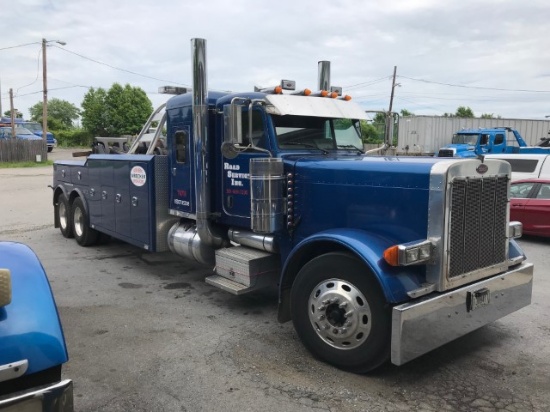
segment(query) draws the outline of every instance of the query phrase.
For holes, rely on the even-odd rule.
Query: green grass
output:
[[[35,162],[31,161],[21,162],[0,162],[0,169],[11,168],[18,168],[39,167],[49,166],[53,165],[53,161],[51,160],[47,160],[49,161],[41,162]]]

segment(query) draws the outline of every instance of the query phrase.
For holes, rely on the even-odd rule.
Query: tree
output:
[[[23,113],[22,113],[16,109],[14,109],[16,119],[17,118],[21,118],[23,117]],[[7,117],[11,117],[11,110],[8,110],[4,112],[4,115]]]
[[[411,112],[406,109],[402,109],[400,112],[402,117],[409,117],[414,116],[414,113]]]
[[[382,124],[382,128],[378,127],[373,124],[363,120],[361,120],[361,137],[363,142],[372,144],[377,143],[382,143],[384,138],[384,124]]]
[[[107,113],[105,105],[105,100],[107,93],[102,87],[97,89],[91,88],[86,94],[81,105],[82,109],[82,125],[85,130],[96,136],[108,136],[108,128]]]
[[[82,105],[83,110],[82,115],[82,123],[84,128],[95,135],[104,136],[111,136],[132,135],[139,132],[153,110],[152,104],[145,93],[141,88],[131,87],[128,83],[123,87],[119,84],[115,82],[107,92],[101,88],[96,90],[92,88],[85,96]]]
[[[492,113],[485,113],[481,115],[480,118],[485,119],[493,119],[497,118],[499,119],[502,117],[499,115],[496,116]]]
[[[48,128],[59,130],[65,130],[73,128],[73,121],[78,119],[80,114],[80,110],[70,102],[55,98],[48,101],[47,107],[48,109]],[[41,123],[43,114],[43,102],[38,102],[29,109],[31,116],[31,120]]]
[[[475,117],[473,112],[471,108],[463,106],[461,106],[457,108],[455,115],[456,117],[465,118],[473,118]]]

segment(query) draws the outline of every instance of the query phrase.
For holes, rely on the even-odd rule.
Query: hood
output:
[[[294,180],[295,202],[293,206],[298,235],[304,238],[318,231],[336,228],[357,228],[384,234],[395,241],[404,242],[425,238],[427,233],[427,217],[429,199],[430,175],[432,166],[442,159],[414,157],[355,156],[339,157],[306,157],[290,156],[284,158],[287,170],[295,176]]]

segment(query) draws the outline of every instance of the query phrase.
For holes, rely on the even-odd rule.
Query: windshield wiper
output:
[[[364,154],[364,151],[357,147],[353,145],[349,144],[347,145],[337,145],[337,148],[352,149],[356,150],[359,154]]]
[[[329,154],[327,153],[329,152],[324,149],[320,148],[315,145],[310,143],[290,142],[280,143],[281,146],[291,145],[296,146],[302,146],[307,148],[311,148],[319,150],[323,152],[323,154]]]

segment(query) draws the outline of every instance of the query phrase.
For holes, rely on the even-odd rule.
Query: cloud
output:
[[[388,109],[392,74],[395,65],[401,86],[396,90],[394,109],[405,108],[417,114],[439,114],[455,111],[458,106],[470,106],[476,114],[488,113],[515,118],[541,118],[549,114],[550,80],[548,76],[550,30],[545,20],[550,10],[547,0],[534,0],[524,3],[508,0],[471,0],[442,2],[433,0],[369,1],[336,0],[263,2],[250,0],[219,1],[121,0],[114,2],[106,0],[26,0],[2,7],[5,36],[0,41],[0,48],[36,42],[32,45],[0,50],[0,74],[2,111],[9,109],[8,88],[18,89],[14,105],[28,116],[28,108],[42,99],[41,38],[66,41],[67,46],[51,45],[47,51],[49,97],[67,100],[79,107],[88,87],[108,88],[115,82],[142,87],[156,106],[167,99],[155,92],[163,84],[191,84],[190,41],[193,36],[208,39],[208,86],[217,90],[247,91],[258,85],[270,85],[284,78],[295,79],[299,88],[316,86],[318,60],[331,60],[332,84],[344,86],[364,84],[349,91],[368,110]],[[533,90],[538,92],[505,92],[491,89]],[[443,84],[468,86],[460,88]]]

